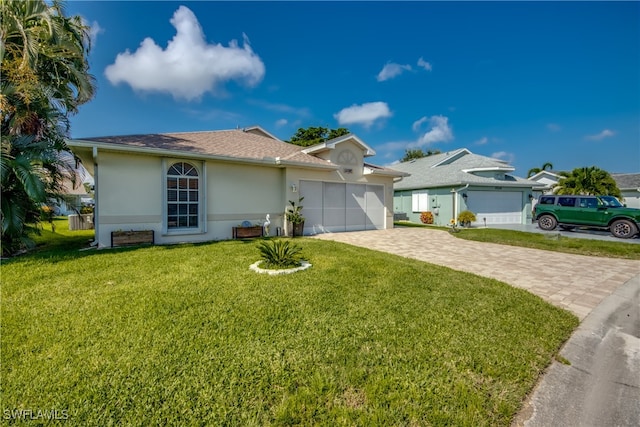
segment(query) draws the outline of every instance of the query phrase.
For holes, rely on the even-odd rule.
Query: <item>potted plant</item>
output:
[[[293,201],[289,200],[290,205],[286,211],[286,218],[288,223],[292,225],[292,236],[294,237],[303,235],[304,226],[305,218],[301,213],[303,206],[299,205],[305,197],[300,197],[297,204]]]

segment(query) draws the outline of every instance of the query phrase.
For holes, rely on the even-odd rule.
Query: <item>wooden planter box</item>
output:
[[[140,231],[115,231],[111,232],[111,247],[126,246],[144,244],[154,244],[154,230],[142,230]]]
[[[259,237],[263,237],[263,226],[253,226],[249,227],[232,227],[232,235],[233,239],[252,238]]]

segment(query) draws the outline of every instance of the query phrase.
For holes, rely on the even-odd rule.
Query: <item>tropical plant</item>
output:
[[[422,212],[420,216],[420,219],[423,224],[433,224],[434,220],[433,213],[429,211],[425,211],[427,212]]]
[[[94,78],[88,73],[89,31],[79,16],[65,17],[61,1],[34,0],[30,1],[4,0],[0,5],[0,61],[2,78],[0,89],[1,162],[2,220],[2,252],[6,255],[14,252],[30,242],[28,235],[40,220],[40,205],[58,197],[62,188],[61,182],[66,176],[73,182],[76,177],[75,168],[77,161],[67,148],[65,138],[69,136],[69,115],[77,112],[79,106],[93,98],[95,87]]]
[[[622,195],[615,181],[608,172],[592,165],[591,167],[576,168],[570,173],[561,173],[562,177],[554,188],[554,193],[562,195],[609,195],[622,199]]]
[[[297,204],[293,201],[289,200],[290,205],[287,209],[286,213],[286,217],[287,221],[291,224],[299,224],[305,222],[305,217],[301,213],[303,206],[299,205],[305,197],[300,197]]]
[[[462,225],[466,227],[468,227],[471,223],[476,221],[476,215],[472,212],[468,210],[467,210],[460,212],[457,218],[458,222]]]
[[[280,239],[273,239],[275,240],[261,241],[258,246],[265,268],[286,268],[298,266],[300,263],[300,256],[301,248],[295,244],[291,244],[289,241]]]
[[[552,170],[553,168],[553,164],[549,162],[547,162],[543,164],[541,168],[536,168],[538,167],[533,168],[528,171],[527,178],[529,178],[542,171],[548,170]]]

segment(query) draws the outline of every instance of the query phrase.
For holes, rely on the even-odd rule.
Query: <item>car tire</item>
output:
[[[557,225],[557,221],[554,216],[550,215],[542,215],[538,220],[538,224],[539,228],[546,231],[550,231],[555,229]]]
[[[621,219],[613,222],[610,227],[610,231],[612,235],[618,238],[630,238],[634,236],[638,233],[638,230],[634,223],[628,220]]]

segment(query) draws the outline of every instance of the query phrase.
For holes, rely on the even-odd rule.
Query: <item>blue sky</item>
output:
[[[595,165],[610,172],[640,172],[640,2],[180,2],[164,1],[146,2],[74,1],[67,3],[67,14],[81,15],[94,30],[90,64],[98,84],[96,97],[71,118],[73,138],[142,133],[218,130],[258,125],[286,141],[302,126],[346,127],[378,152],[371,162],[388,166],[402,157],[407,147],[448,151],[464,147],[475,153],[509,161],[523,177],[529,169],[550,161],[557,171]]]

